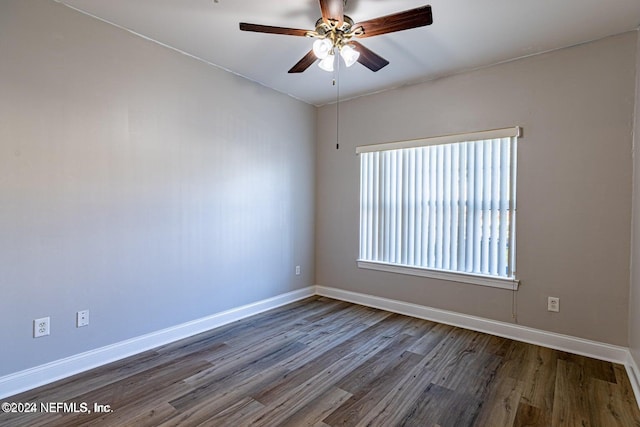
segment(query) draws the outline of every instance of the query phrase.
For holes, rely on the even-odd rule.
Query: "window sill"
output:
[[[396,264],[358,260],[357,265],[359,268],[390,272],[395,273],[412,275],[432,278],[498,288],[512,290],[518,290],[520,280],[508,278],[502,278],[473,274],[428,269]]]

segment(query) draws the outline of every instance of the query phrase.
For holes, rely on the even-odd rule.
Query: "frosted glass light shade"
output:
[[[313,51],[318,59],[325,59],[329,54],[333,48],[333,44],[330,39],[319,39],[313,42]]]
[[[353,46],[349,45],[345,45],[340,49],[340,54],[345,62],[346,66],[349,67],[353,65],[358,59],[360,54]]]
[[[334,62],[335,56],[332,54],[330,54],[320,61],[318,65],[322,70],[330,72],[334,71]]]

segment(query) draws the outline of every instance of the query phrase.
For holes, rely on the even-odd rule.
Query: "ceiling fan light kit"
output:
[[[316,30],[307,32],[306,37],[317,38],[313,45],[313,51],[317,58],[321,60],[318,65],[323,70],[332,72],[334,69],[334,52],[338,50],[347,67],[352,66],[357,60],[360,54],[353,45],[348,44],[351,38],[362,33],[360,27],[353,29],[353,20],[344,14],[341,26],[337,20],[331,20],[327,23],[321,17],[316,23]]]
[[[357,61],[375,73],[390,63],[352,38],[363,38],[430,25],[432,21],[431,7],[427,5],[413,9],[357,23],[344,13],[344,0],[319,0],[322,17],[317,21],[315,30],[308,30],[244,23],[240,23],[240,30],[276,34],[300,36],[315,38],[312,49],[290,69],[288,73],[301,73],[317,60],[320,68],[326,71],[333,71],[337,50],[348,68]]]
[[[347,67],[351,67],[358,59],[360,54],[353,45],[343,44],[336,46],[330,39],[325,38],[316,40],[313,45],[313,52],[317,58],[321,60],[318,64],[319,68],[331,72],[334,70],[335,55],[335,51],[337,48]]]

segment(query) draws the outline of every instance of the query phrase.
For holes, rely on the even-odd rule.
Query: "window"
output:
[[[517,290],[518,282],[515,277],[515,213],[517,140],[520,128],[509,128],[497,130],[357,147],[361,160],[360,195],[360,232],[359,267],[426,276]]]

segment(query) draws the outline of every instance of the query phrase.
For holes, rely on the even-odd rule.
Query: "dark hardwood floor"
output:
[[[573,426],[640,426],[640,413],[623,366],[484,334],[321,297],[313,297],[54,383],[2,401],[38,403],[38,414],[0,414],[0,426],[74,426],[78,425],[151,426],[431,426]],[[40,403],[76,405],[76,412],[44,413],[40,412]],[[93,412],[95,404],[110,405],[111,413]]]

